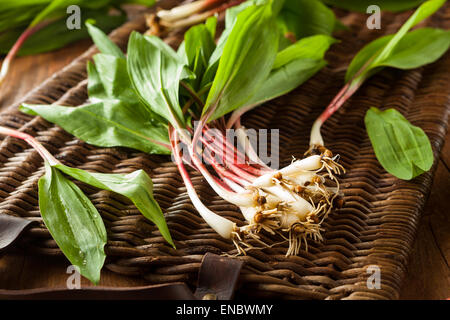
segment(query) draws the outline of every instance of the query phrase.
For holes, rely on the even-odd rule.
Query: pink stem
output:
[[[224,168],[218,164],[212,156],[207,156],[207,160],[211,166],[215,169],[216,173],[222,178],[226,177],[231,180],[239,184],[243,183],[239,180],[239,177],[235,176],[233,173],[228,171]],[[223,187],[230,191],[232,191],[226,182],[225,179],[222,181],[221,180],[214,177],[215,181],[221,185]],[[192,166],[195,170],[199,171],[200,170],[196,167]],[[192,134],[192,129],[188,127],[188,129]],[[208,147],[208,144],[204,143],[207,147]],[[169,134],[170,136],[170,131]]]
[[[169,126],[169,130],[174,132],[172,138],[172,134],[168,134],[171,136],[171,143],[174,151],[174,155],[177,166],[186,187],[187,192],[194,206],[205,221],[211,227],[218,233],[223,237],[227,239],[231,237],[231,233],[235,226],[233,222],[216,214],[207,208],[200,199],[197,194],[187,171],[184,165],[179,153],[178,142],[179,141],[176,130],[172,130]]]
[[[233,173],[225,169],[224,167],[217,163],[217,161],[212,157],[208,157],[208,159],[207,159],[216,172],[222,179],[226,178],[242,186],[245,186],[245,182],[244,184],[241,179]]]
[[[230,188],[224,187],[222,183],[217,184],[217,180],[206,168],[198,157],[194,149],[193,145],[190,145],[191,159],[196,168],[207,180],[209,179],[214,181],[214,184],[212,181],[208,181],[215,191],[220,194],[225,190],[230,196],[235,191],[230,191]],[[212,166],[216,165],[215,169],[226,175],[231,179],[236,182],[244,186],[247,182],[242,180],[242,178],[237,176],[230,171],[222,170],[212,159]],[[177,143],[179,142],[174,142],[174,136],[176,141],[178,141],[177,136],[177,132],[175,128],[173,131],[173,137],[169,130],[169,135],[171,140],[172,148],[174,151],[174,155],[175,157],[175,151],[179,153],[179,149]],[[178,153],[176,155],[177,157],[181,158]]]
[[[247,147],[249,148],[245,150],[245,152],[251,160],[261,167],[260,172],[262,173],[259,175],[269,172],[273,170],[265,164],[258,156],[252,145],[251,144]],[[238,130],[242,128],[241,122],[241,118],[239,116],[234,123],[236,130]]]
[[[236,174],[249,182],[252,182],[256,177],[248,172],[240,168],[232,162],[228,162],[226,161],[226,157],[222,157],[222,160],[225,160],[224,163]],[[210,150],[220,154],[221,150],[220,151],[216,145],[212,143],[208,143],[204,138],[200,138],[204,145]],[[214,157],[210,156],[216,164],[218,164]]]
[[[215,158],[209,155],[207,161],[212,165],[217,173],[223,176],[225,176],[235,182],[241,185],[247,185],[251,183],[256,177],[245,175],[245,171],[241,170],[238,169],[240,168],[232,167],[228,166],[228,169],[223,166],[224,165],[219,164]]]
[[[24,43],[27,39],[29,37],[53,21],[54,20],[48,20],[40,23],[30,28],[28,28],[22,33],[8,53],[8,54],[4,60],[2,66],[0,73],[0,84],[8,73],[10,64]]]
[[[180,151],[178,145],[178,141],[175,140],[172,133],[176,131],[175,130],[169,123],[169,137],[171,142],[172,150],[177,166],[185,184],[190,184],[188,185],[193,186],[189,176],[185,167],[184,166],[183,161],[180,155]]]
[[[235,146],[236,145],[230,143],[226,137],[222,134],[217,138],[219,139],[218,143],[222,145],[226,152],[225,155],[227,160],[232,157],[226,155],[233,155],[233,158],[229,162],[234,162],[235,156],[237,160],[240,160],[235,164],[245,164],[248,159],[247,159],[245,155],[240,152]],[[211,129],[207,126],[207,125],[205,125],[206,131],[204,131],[206,137],[210,139],[211,137],[208,133],[207,130]],[[227,152],[229,151],[230,153]]]
[[[243,164],[237,163],[234,165],[246,171],[254,176],[259,176],[264,174],[263,170],[260,169],[247,164]]]
[[[188,173],[183,163],[183,160],[180,155],[180,151],[178,147],[179,140],[176,137],[176,133],[174,129],[173,131],[175,136],[175,140],[174,141],[170,133],[171,129],[169,127],[169,134],[171,137],[172,144],[174,156],[176,160],[177,166],[185,184],[189,183],[189,186],[193,188],[193,185]],[[223,188],[227,190],[232,192],[233,190],[225,183],[219,179],[215,177],[213,177],[216,183],[217,183]],[[198,170],[197,168],[194,169]]]
[[[255,107],[254,105],[250,105],[242,108],[233,112],[227,122],[226,127],[228,129],[230,129],[239,121],[243,114]]]
[[[225,189],[231,192],[234,191],[228,186],[229,185],[225,183],[227,182],[218,178],[214,177],[215,181]]]
[[[216,137],[219,139],[218,144],[222,144],[225,151],[225,156],[229,154],[233,154],[233,160],[229,161],[231,157],[224,157],[225,163],[232,163],[236,166],[245,170],[255,176],[259,176],[271,170],[260,160],[259,161],[261,162],[256,164],[259,168],[250,165],[246,163],[249,162],[248,157],[244,154],[233,144],[232,144],[222,134]],[[206,138],[211,139],[211,137],[208,133],[209,128],[208,125],[205,125],[206,130],[204,132]],[[241,127],[240,126],[240,121],[237,122],[237,128]],[[236,162],[234,160],[235,158],[240,160]]]
[[[191,157],[195,165],[203,175],[208,177],[212,177],[212,176],[200,160],[197,156],[197,154],[193,152],[192,151]],[[241,181],[240,183],[243,184],[245,183],[241,180],[235,175],[234,175],[236,180]]]
[[[257,176],[261,175],[261,171],[246,164],[242,164],[234,163],[234,161],[228,162],[226,157],[222,157],[222,159],[227,165],[231,170],[232,172],[228,171],[225,167],[219,164],[214,157],[211,156],[206,159],[214,168],[217,174],[221,176],[224,176],[233,181],[237,183],[242,185],[242,183],[239,179],[243,178],[249,182],[253,181]],[[216,143],[209,143],[202,137],[200,137],[201,142],[210,150],[220,154],[221,152]],[[206,125],[205,127],[207,130],[204,130],[205,137],[210,139],[212,138],[207,131],[209,129]],[[224,149],[227,154],[229,153],[233,154],[234,152],[225,146],[224,145]],[[218,143],[223,142],[222,135],[216,137],[219,139]],[[235,149],[236,153],[239,150]],[[227,147],[230,147],[229,143]]]
[[[332,101],[322,113],[316,120],[313,125],[311,131],[310,145],[324,145],[323,139],[320,132],[322,126],[324,122],[336,112],[349,98],[356,92],[363,82],[364,81],[353,81],[347,83],[339,92]]]
[[[14,137],[25,141],[36,150],[43,159],[52,165],[59,164],[60,162],[52,155],[50,153],[44,146],[33,137],[31,135],[9,128],[1,126],[0,127],[0,134],[1,134]]]
[[[345,98],[347,93],[349,89],[349,83],[347,83],[338,93],[327,107],[319,117],[318,120],[319,118],[323,124],[334,112],[335,112],[344,104],[347,98]]]
[[[210,11],[213,11],[213,14],[218,13],[224,11],[229,8],[235,6],[239,5],[240,4],[246,0],[235,0],[227,3],[225,3],[218,7]]]
[[[221,134],[220,136],[215,136],[219,140],[217,144],[222,144],[224,151],[225,151],[223,159],[227,165],[232,165],[246,171],[250,174],[254,176],[259,176],[265,173],[262,170],[247,164],[248,158],[243,154],[232,144]],[[208,133],[209,128],[206,124],[205,128],[208,129],[204,131],[205,138],[211,139],[211,137]],[[210,145],[214,145],[214,151],[220,152],[220,150],[217,150],[218,147],[211,143]],[[232,160],[231,157],[226,155],[233,155]],[[235,162],[235,158],[240,160]],[[205,144],[207,147],[209,146]]]
[[[151,139],[152,138],[145,137],[145,139],[152,143],[156,144],[165,148],[169,150],[171,150],[171,146],[168,144],[155,140]]]

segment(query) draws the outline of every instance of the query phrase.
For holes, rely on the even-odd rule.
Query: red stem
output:
[[[27,39],[29,37],[55,20],[48,20],[39,23],[31,28],[27,28],[20,36],[15,43],[8,53],[5,59],[4,59],[0,73],[0,84],[8,72],[10,63],[14,58],[24,43]]]
[[[217,183],[222,187],[228,191],[233,192],[233,191],[227,183],[226,185],[226,182],[218,178],[214,177],[214,179],[216,182]],[[223,178],[222,176],[221,178]]]
[[[243,185],[242,178],[249,182],[253,181],[257,176],[261,175],[261,171],[246,164],[242,164],[234,163],[234,161],[228,162],[226,157],[222,157],[222,161],[231,169],[231,171],[227,170],[224,166],[218,163],[215,158],[211,155],[204,154],[205,159],[215,170],[218,175],[222,177],[225,177],[239,184],[239,185]],[[208,142],[201,135],[200,140],[205,147],[214,152],[220,154],[221,152],[216,143]],[[205,126],[204,134],[207,138],[211,139],[213,137],[208,134],[209,127]],[[224,147],[225,153],[229,154],[233,154],[234,152],[225,146]],[[223,142],[223,136],[219,134],[218,138],[220,139],[217,143]],[[192,134],[192,130],[190,127],[189,130]]]
[[[1,126],[0,127],[0,134],[1,134],[14,137],[23,140],[36,150],[43,159],[52,165],[57,164],[60,162],[52,155],[50,153],[47,149],[33,137],[30,135],[20,131],[5,127]]]
[[[232,165],[239,170],[244,170],[248,173],[252,175],[253,177],[262,175],[263,174],[262,170],[247,164],[249,160],[245,155],[241,153],[239,149],[236,148],[234,144],[230,144],[228,140],[221,134],[220,136],[216,136],[219,140],[216,144],[222,144],[223,149],[224,153],[223,161],[228,165]],[[211,137],[208,133],[209,128],[206,124],[205,128],[207,129],[204,132],[206,138],[211,139]],[[211,143],[213,151],[220,152],[215,145]],[[233,156],[232,160],[229,161],[231,157],[226,156],[232,154]],[[235,162],[234,159],[241,159]],[[204,144],[207,146],[208,148],[208,144]]]
[[[217,3],[223,3],[227,1],[228,0],[207,0],[203,6],[204,10],[205,9],[214,5]]]
[[[226,177],[231,180],[240,185],[243,185],[241,178],[233,173],[220,166],[217,162],[212,156],[206,159],[220,177]],[[180,151],[177,144],[181,141],[175,141],[173,136],[175,131],[172,126],[169,126],[169,137],[171,142],[172,148],[173,154],[174,152],[174,157],[178,158],[183,162],[183,158],[179,155]],[[233,191],[225,182],[220,180],[213,176],[214,180],[222,187],[229,191]],[[201,172],[198,167],[192,163],[191,166],[197,171]],[[187,129],[192,132],[192,128]],[[184,163],[183,166],[184,168]]]
[[[233,163],[225,162],[228,168],[233,172],[236,177],[241,178],[247,181],[248,182],[252,182],[255,178],[256,177],[243,170],[239,168],[235,165]],[[224,167],[224,166],[218,163],[215,157],[211,155],[203,154],[209,158],[205,160],[208,160],[212,166],[216,168],[218,166],[220,166],[224,168],[223,170],[227,170]],[[206,147],[215,152],[217,152],[215,147],[211,144],[209,144],[201,138],[202,142],[204,143]]]
[[[240,4],[246,0],[235,0],[227,3],[225,3],[220,6],[216,8],[211,10],[214,13],[219,13],[226,10],[227,9],[231,7],[236,6]]]
[[[221,146],[226,150],[230,151],[230,153],[226,152],[225,155],[232,154],[233,156],[232,162],[234,162],[235,158],[238,160],[236,164],[245,164],[248,160],[246,156],[240,152],[241,151],[237,149],[234,144],[230,144],[230,143],[226,137],[222,134],[217,138],[221,139],[217,142],[223,145]],[[207,131],[207,130],[211,129],[206,125],[205,126],[206,130],[204,132],[207,137],[207,138],[211,138]],[[226,158],[229,159],[229,157]]]
[[[173,138],[173,134],[171,133],[175,131],[175,130],[170,124],[169,127],[169,134],[171,142],[173,154],[176,161],[176,164],[184,182],[186,186],[190,185],[193,189],[193,185],[188,173],[183,163],[183,161],[180,155],[180,151],[178,147],[177,148],[178,141]]]
[[[260,167],[259,171],[259,175],[272,171],[272,169],[270,168],[260,159],[251,145],[248,146],[249,150],[249,151],[246,150],[245,153],[248,154],[252,153],[254,159],[250,159],[252,161],[256,162],[255,166],[256,165]],[[237,117],[235,121],[235,129],[238,130],[242,128],[243,130],[241,123],[241,117]],[[249,157],[250,158],[250,154]]]
[[[224,177],[242,186],[246,185],[242,182],[242,181],[239,176],[235,175],[234,173],[227,170],[224,167],[217,163],[217,161],[213,158],[215,157],[208,157],[208,159],[207,159],[218,175],[223,179]]]
[[[322,124],[342,106],[358,89],[360,87],[361,83],[357,82],[355,83],[347,83],[339,92],[328,106],[319,117],[318,119],[320,120]]]
[[[156,144],[165,148],[169,150],[171,150],[171,145],[155,140],[151,139],[152,138],[145,137],[145,139],[152,143]]]

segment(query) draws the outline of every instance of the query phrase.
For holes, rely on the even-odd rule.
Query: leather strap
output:
[[[197,299],[208,300],[229,300],[233,298],[243,264],[241,260],[224,257],[210,253],[206,253],[203,257],[198,276],[198,285],[194,295],[185,283],[177,283],[138,287],[90,287],[79,289],[56,288],[51,288],[16,290],[6,290],[0,289],[0,300],[10,299],[27,300],[41,299],[62,300],[77,300],[81,299],[98,300],[164,300],[168,299],[175,300],[193,300]],[[15,242],[16,240],[32,222],[26,219],[1,214],[0,217],[0,251],[5,249]]]
[[[183,283],[174,283],[172,284],[167,284],[138,287],[89,287],[80,289],[52,288],[17,290],[0,290],[0,300],[194,300],[196,299],[189,288]]]
[[[192,300],[200,299],[207,300],[229,300],[233,298],[243,263],[241,260],[228,258],[209,253],[204,255],[200,268],[198,279],[198,286],[194,295],[185,283],[178,283],[157,285],[138,287],[90,287],[78,289],[56,288],[26,289],[24,290],[6,290],[0,289],[0,300],[78,300],[82,299],[91,300]]]
[[[206,253],[203,258],[200,268],[198,278],[198,285],[194,295],[199,299],[206,300],[229,300],[233,298],[243,264],[243,260],[228,258],[210,253]]]
[[[8,215],[4,214],[0,214],[0,252],[6,249],[13,244],[28,227],[33,224],[33,221],[26,219]]]

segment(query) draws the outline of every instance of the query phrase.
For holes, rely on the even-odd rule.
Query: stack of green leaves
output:
[[[386,67],[396,68],[405,70],[418,68],[438,60],[450,48],[450,31],[436,28],[421,28],[410,31],[409,30],[438,10],[447,0],[433,0],[423,3],[405,23],[396,34],[385,36],[377,39],[364,47],[353,59],[347,71],[346,79],[350,86],[359,84]],[[430,142],[423,130],[410,124],[398,111],[391,109],[383,111],[373,108],[367,111],[365,120],[367,131],[378,159],[383,167],[392,174],[402,179],[409,180],[429,170],[433,163],[433,154]]]
[[[126,19],[126,15],[119,5],[126,3],[134,3],[152,5],[155,0],[78,0],[74,1],[60,0],[41,0],[35,1],[20,0],[16,1],[4,1],[0,3],[0,53],[7,53],[0,70],[0,84],[4,81],[9,71],[12,60],[18,55],[41,53],[59,48],[88,36],[87,29],[80,27],[84,24],[79,21],[80,28],[69,30],[68,20],[73,19],[97,21],[99,27],[108,32],[123,23]],[[69,8],[79,8],[79,12],[72,12],[76,17],[68,17]],[[111,8],[116,8],[119,14],[111,14]]]
[[[45,224],[56,243],[67,258],[77,269],[80,273],[96,285],[100,279],[100,272],[103,266],[105,259],[104,247],[107,241],[107,235],[103,221],[97,210],[90,200],[82,191],[69,177],[99,189],[110,191],[124,196],[135,205],[142,215],[154,223],[159,229],[162,235],[171,245],[175,247],[160,207],[153,197],[153,185],[151,179],[142,169],[125,175],[121,174],[114,174],[94,173],[64,165],[51,155],[39,141],[25,133],[15,130],[0,126],[0,134],[12,136],[24,140],[38,152],[44,160],[45,170],[44,176],[40,178],[38,185],[39,192],[39,207],[41,215]]]
[[[100,272],[103,266],[105,259],[104,247],[107,241],[107,236],[103,220],[94,205],[75,183],[68,179],[66,175],[97,188],[117,193],[129,199],[138,208],[141,213],[158,227],[162,235],[171,245],[175,247],[160,207],[153,197],[153,184],[148,175],[142,169],[126,175],[94,173],[52,162],[45,161],[46,174],[39,180],[39,207],[43,221],[62,252],[81,274],[97,285],[100,279]]]
[[[60,126],[81,140],[97,146],[108,147],[127,147],[154,154],[171,154],[171,148],[168,131],[170,125],[180,129],[192,126],[191,117],[199,118],[213,106],[212,120],[235,110],[256,105],[284,94],[304,82],[325,65],[324,54],[335,41],[331,36],[322,34],[308,36],[279,50],[277,45],[282,34],[277,26],[278,11],[272,10],[272,1],[261,1],[259,5],[236,7],[227,14],[227,27],[215,45],[216,17],[210,18],[205,24],[192,27],[185,35],[184,42],[176,52],[156,36],[145,36],[135,32],[130,35],[127,58],[120,50],[100,29],[87,23],[88,30],[101,53],[94,56],[93,61],[88,63],[88,103],[78,107],[35,105],[22,105],[21,110],[29,114],[38,115]],[[99,188],[116,192],[129,197],[147,218],[155,223],[168,242],[172,243],[160,209],[151,196],[151,180],[141,172],[125,176],[90,173],[58,164],[52,166],[48,165],[46,175],[40,183],[40,209],[45,222],[59,246],[72,263],[80,267],[82,273],[94,282],[98,280],[97,273],[104,259],[103,250],[105,235],[99,219],[91,219],[92,227],[71,230],[69,238],[65,235],[67,231],[57,226],[67,225],[64,220],[76,219],[71,213],[66,211],[67,205],[58,205],[61,201],[63,173]],[[84,199],[85,217],[96,216],[93,207]],[[74,201],[83,196],[71,186],[72,195],[66,195],[67,201]],[[198,98],[190,104],[189,113],[181,110],[193,97]],[[87,249],[77,250],[81,242]]]
[[[311,136],[311,145],[324,143],[317,130],[342,104],[354,94],[366,80],[387,67],[405,70],[418,68],[438,60],[450,48],[450,31],[436,28],[425,27],[409,31],[414,27],[434,13],[443,6],[446,0],[430,0],[423,3],[402,26],[397,33],[381,37],[371,42],[358,52],[347,69],[345,86],[315,123]],[[368,134],[378,159],[383,167],[390,173],[401,179],[409,180],[429,170],[433,163],[433,154],[429,140],[423,130],[411,124],[397,111],[392,109],[381,111],[372,107],[366,114],[365,121]]]
[[[211,104],[219,104],[213,118],[217,118],[234,110],[256,105],[284,94],[304,82],[325,65],[324,54],[336,40],[326,35],[315,35],[303,38],[281,50],[277,49],[278,29],[273,27],[277,16],[271,12],[271,5],[259,5],[235,7],[227,11],[226,28],[216,44],[215,40],[216,18],[212,17],[204,24],[194,26],[186,32],[184,41],[176,52],[156,36],[145,36],[135,32],[130,36],[127,58],[99,29],[89,25],[91,35],[102,53],[94,57],[95,67],[89,62],[88,69],[88,90],[90,103],[79,107],[67,107],[36,105],[23,105],[21,111],[40,115],[50,121],[59,125],[82,140],[98,146],[125,146],[151,153],[170,153],[167,125],[182,126],[188,125],[189,114],[183,113],[181,107],[191,96],[184,86],[197,94],[205,106],[192,105],[191,111],[199,118]],[[249,78],[253,81],[243,81]]]
[[[106,32],[108,32],[120,25],[126,20],[126,16],[121,10],[117,10],[119,14],[111,14],[109,9],[114,8],[120,9],[120,5],[127,3],[135,3],[149,6],[154,4],[154,0],[49,0],[38,0],[34,1],[24,0],[17,0],[13,1],[2,1],[0,4],[0,53],[6,54],[25,29],[33,27],[46,20],[53,21],[29,37],[17,54],[22,55],[34,54],[53,50],[89,36],[84,24],[87,19],[95,20],[98,27]],[[81,8],[82,29],[67,30],[66,19],[69,15],[66,10],[70,5],[76,5]]]
[[[338,24],[327,7],[316,1],[305,2],[303,9],[314,7],[314,12],[328,21],[327,25],[309,23],[306,19],[295,19],[295,15],[305,15],[302,10],[292,6],[293,1],[251,0],[228,10],[226,14],[225,29],[216,43],[216,18],[212,17],[203,24],[195,26],[187,31],[182,45],[175,51],[157,36],[145,36],[133,31],[129,39],[127,57],[100,29],[88,24],[88,30],[100,51],[88,65],[88,104],[77,107],[34,105],[22,105],[21,110],[29,114],[38,115],[60,126],[80,139],[96,146],[109,147],[117,146],[133,148],[148,153],[171,154],[173,142],[168,132],[174,127],[186,145],[194,141],[182,133],[192,128],[192,120],[196,119],[205,124],[231,113],[228,124],[232,125],[247,110],[289,92],[308,79],[325,65],[324,54],[335,41],[330,34]],[[364,48],[353,60],[347,72],[347,87],[355,90],[368,78],[385,67],[414,68],[435,61],[447,50],[450,44],[448,31],[426,28],[408,31],[415,25],[435,12],[446,1],[442,0],[430,0],[423,4],[396,34],[378,39]],[[366,119],[367,128],[377,156],[388,171],[404,179],[409,179],[429,169],[431,158],[426,136],[394,111],[382,113],[372,109],[368,113]],[[63,176],[60,171],[82,181],[103,189],[110,190],[129,196],[144,215],[155,223],[167,240],[171,241],[160,209],[153,201],[145,208],[133,199],[154,198],[127,194],[129,187],[124,190],[113,188],[124,183],[125,177],[110,176],[89,173],[57,164],[49,167],[42,181],[41,213],[66,219],[65,206],[56,206],[58,194],[50,182]],[[72,261],[85,261],[84,257],[73,250],[63,249],[65,243],[57,240],[64,232],[58,231],[53,235],[66,255],[72,254]],[[95,236],[91,243],[103,243],[103,233],[97,224],[90,229]],[[288,43],[283,39],[286,32],[292,32],[299,41]],[[151,196],[151,181],[146,175],[137,185],[149,187]],[[83,242],[74,230],[72,239],[67,240],[65,244]],[[97,256],[90,259],[98,267],[101,255],[97,252]],[[392,154],[386,149],[386,145],[391,147]]]

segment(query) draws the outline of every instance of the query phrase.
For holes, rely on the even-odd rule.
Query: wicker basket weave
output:
[[[341,180],[346,203],[345,207],[331,214],[324,224],[324,239],[322,243],[309,242],[308,251],[302,250],[298,256],[285,257],[287,245],[252,251],[238,258],[244,260],[237,296],[308,299],[394,299],[398,297],[421,212],[431,185],[433,170],[412,181],[402,181],[385,172],[377,161],[364,128],[364,114],[369,107],[396,108],[414,124],[424,129],[431,141],[437,160],[446,132],[450,107],[450,53],[435,63],[412,71],[385,70],[367,82],[342,110],[332,117],[323,130],[324,139],[331,150],[341,155],[341,163],[349,170]],[[142,217],[133,205],[120,196],[79,184],[102,214],[108,232],[107,259],[105,267],[120,274],[140,276],[155,284],[183,281],[194,286],[202,257],[207,252],[221,254],[235,250],[233,244],[217,235],[200,217],[190,201],[176,167],[169,157],[150,155],[123,148],[98,148],[82,142],[45,120],[20,113],[15,105],[0,114],[0,124],[24,131],[38,138],[50,152],[67,165],[98,172],[128,173],[137,169],[145,169],[154,180],[155,196],[164,212],[177,248],[173,249],[164,241],[156,227]],[[338,16],[351,28],[336,35],[343,41],[333,47],[326,56],[330,64],[309,81],[290,94],[265,104],[245,116],[244,123],[249,128],[280,129],[280,165],[289,164],[292,156],[301,157],[307,147],[310,128],[314,120],[342,86],[346,67],[353,56],[364,44],[381,35],[395,32],[411,13],[392,14],[383,12],[381,30],[368,30],[365,26],[366,15],[337,11]],[[44,170],[40,156],[23,142],[14,138],[5,138],[0,145],[0,213],[22,217],[40,222],[25,233],[23,241],[37,254],[57,256],[61,253],[43,223],[38,209],[37,182]],[[86,61],[98,51],[93,47],[24,98],[27,103],[54,103],[62,105],[80,105],[86,101]],[[237,208],[217,197],[199,174],[192,172],[192,179],[200,196],[212,210],[240,224],[244,221]],[[144,18],[140,17],[113,32],[110,37],[122,47],[126,46],[129,33],[133,30],[144,30]],[[448,4],[426,22],[428,26],[450,29],[450,5]],[[366,284],[369,265],[377,265],[381,270],[381,289],[371,291]],[[166,41],[176,47],[183,35],[174,33],[167,36]],[[172,6],[178,1],[163,1],[164,6]],[[275,242],[267,236],[266,242]]]

